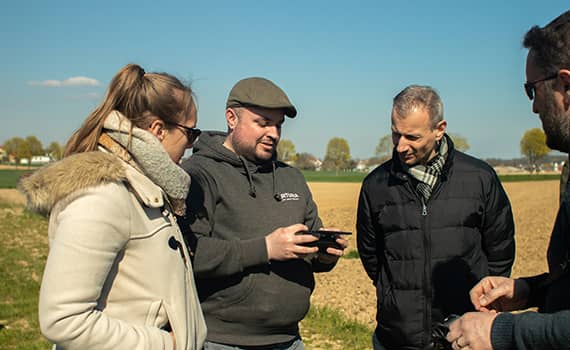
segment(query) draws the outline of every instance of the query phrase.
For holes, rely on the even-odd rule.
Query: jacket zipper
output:
[[[430,288],[431,282],[430,276],[431,270],[431,260],[430,258],[431,254],[429,234],[427,231],[427,224],[428,214],[427,205],[422,197],[414,190],[412,185],[408,182],[406,182],[405,187],[407,187],[410,192],[415,195],[420,202],[420,213],[421,231],[423,234],[424,256],[424,268],[422,276],[422,289],[425,296],[425,301],[423,307],[424,311],[423,314],[423,324],[424,334],[427,334],[427,337],[430,337],[431,332],[429,319],[431,318],[431,292]],[[431,343],[431,339],[428,338],[424,339],[426,345]]]
[[[424,251],[424,260],[423,283],[423,289],[425,297],[424,310],[424,318],[423,322],[424,326],[424,334],[430,335],[431,333],[430,325],[431,311],[431,301],[432,297],[431,288],[431,245],[430,232],[428,232],[428,217],[427,206],[424,199],[421,197],[421,217],[422,215],[421,223],[423,235]],[[430,344],[430,339],[426,339],[426,344]]]

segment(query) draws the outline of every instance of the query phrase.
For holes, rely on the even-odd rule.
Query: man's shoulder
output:
[[[208,173],[212,168],[216,167],[218,162],[211,158],[202,156],[198,154],[194,154],[189,158],[185,159],[181,164],[181,167],[187,172],[191,174],[199,172],[202,173]]]
[[[297,168],[281,161],[275,161],[275,169],[282,175],[299,179],[301,179],[306,182],[303,174],[300,169]]]
[[[455,151],[453,163],[454,171],[459,172],[466,173],[463,175],[467,175],[471,174],[475,176],[496,177],[496,173],[494,169],[486,162],[480,159],[459,151]]]
[[[377,180],[388,179],[388,176],[389,177],[393,167],[393,160],[389,159],[375,168],[365,177],[364,182],[379,181]]]

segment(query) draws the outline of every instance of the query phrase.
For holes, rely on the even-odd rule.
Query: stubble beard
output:
[[[548,147],[568,154],[570,150],[570,128],[569,117],[563,112],[565,111],[557,106],[551,86],[547,85],[545,91],[545,100],[544,113],[539,114],[542,122],[544,131],[546,135],[546,143]]]
[[[261,164],[265,163],[269,161],[273,158],[273,153],[275,153],[275,150],[273,150],[272,154],[268,155],[263,154],[263,156],[259,156],[257,151],[257,147],[258,143],[257,142],[252,145],[244,142],[241,142],[239,137],[232,139],[232,145],[236,153],[240,156],[242,156],[248,160],[256,164]]]

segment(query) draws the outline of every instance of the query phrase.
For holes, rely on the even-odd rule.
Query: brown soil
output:
[[[511,182],[504,185],[510,199],[515,219],[517,253],[513,273],[514,277],[541,273],[546,270],[546,252],[548,240],[558,207],[558,181],[542,181],[538,182]],[[376,297],[374,287],[364,271],[359,259],[341,259],[333,271],[316,275],[316,288],[312,298],[313,304],[334,307],[350,318],[355,319],[371,327],[375,327]],[[357,201],[360,184],[310,183],[314,198],[318,205],[320,214],[326,226],[333,226],[343,230],[355,231]],[[350,239],[349,250],[356,249],[355,233]]]
[[[513,272],[514,277],[541,273],[547,269],[545,256],[550,232],[558,207],[558,181],[541,181],[539,182],[518,182],[506,183],[505,188],[511,201],[515,218],[517,254]],[[316,274],[316,288],[311,301],[317,305],[333,307],[345,314],[349,318],[357,320],[371,327],[375,327],[376,297],[374,287],[364,271],[359,259],[341,259],[332,272]],[[309,183],[314,198],[318,205],[320,214],[326,226],[332,227],[353,232],[348,250],[356,249],[355,234],[356,209],[360,184],[322,183]],[[24,204],[24,197],[14,189],[0,189],[0,202],[8,202]]]

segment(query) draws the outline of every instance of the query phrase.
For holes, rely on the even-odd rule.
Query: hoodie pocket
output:
[[[224,307],[229,307],[234,305],[239,304],[245,300],[251,294],[255,284],[254,282],[255,274],[248,274],[243,277],[240,282],[234,285],[224,289],[219,292],[215,299],[219,300],[219,306]]]

